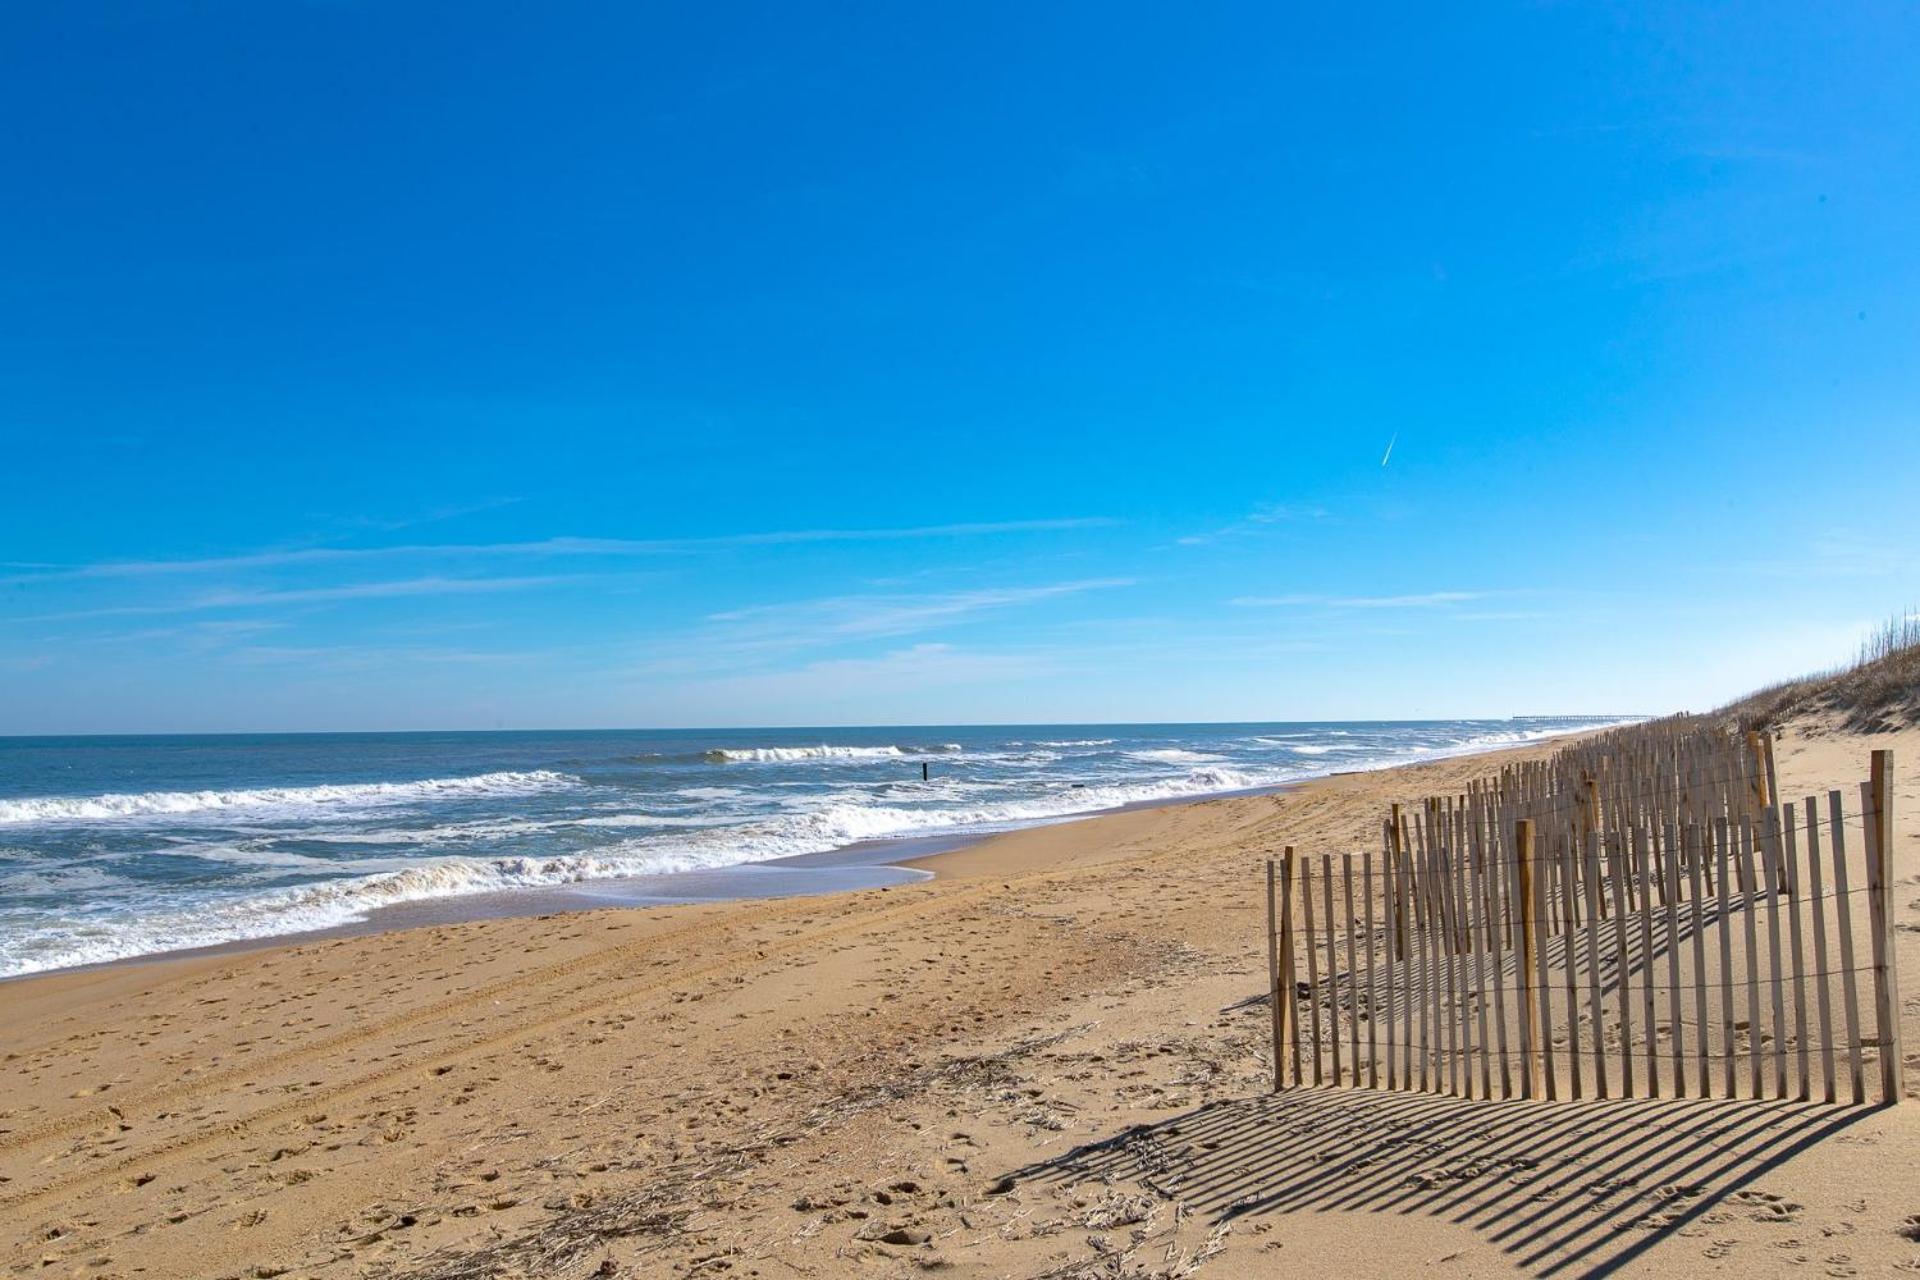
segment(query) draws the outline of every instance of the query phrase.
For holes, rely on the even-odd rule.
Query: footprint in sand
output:
[[[1805,1206],[1774,1194],[1758,1190],[1739,1191],[1729,1198],[1733,1202],[1753,1209],[1751,1216],[1755,1221],[1784,1223],[1796,1221],[1798,1214]]]

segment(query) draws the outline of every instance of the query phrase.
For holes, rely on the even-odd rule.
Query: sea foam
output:
[[[208,811],[298,809],[335,805],[389,804],[477,796],[524,794],[576,785],[578,780],[568,775],[545,770],[524,772],[500,772],[467,777],[425,779],[413,782],[349,784],[233,790],[172,791],[0,799],[0,824],[87,822],[146,816],[203,813]]]

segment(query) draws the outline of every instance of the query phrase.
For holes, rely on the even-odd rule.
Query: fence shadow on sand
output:
[[[1629,1266],[1648,1249],[1717,1210],[1775,1216],[1786,1222],[1797,1206],[1754,1185],[1790,1157],[1874,1114],[1874,1110],[1767,1101],[1629,1099],[1548,1104],[1349,1089],[1288,1089],[1276,1094],[1222,1101],[1156,1124],[1139,1126],[1013,1173],[1014,1182],[1074,1184],[1085,1181],[1134,1180],[1218,1223],[1267,1214],[1344,1211],[1438,1216],[1469,1227],[1542,1276],[1599,1276]]]

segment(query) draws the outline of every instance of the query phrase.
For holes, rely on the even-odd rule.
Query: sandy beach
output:
[[[504,918],[46,976],[0,985],[8,1091],[0,1118],[0,1199],[9,1274],[120,1276],[978,1275],[983,1276],[1294,1275],[1306,1268],[1386,1275],[1426,1266],[1448,1273],[1877,1273],[1920,1264],[1909,1178],[1920,1159],[1914,1111],[1722,1102],[1503,1103],[1348,1089],[1270,1091],[1260,866],[1277,847],[1361,848],[1387,803],[1456,787],[1494,762],[1488,755],[1318,781],[1287,793],[1148,809],[1017,832],[928,860],[932,881],[823,897]],[[1916,813],[1920,733],[1784,737],[1780,757],[1783,790],[1851,781],[1872,744],[1900,748],[1899,804]],[[1900,961],[1920,992],[1920,948],[1905,929]],[[1920,862],[1909,824],[1900,851],[1903,888]]]

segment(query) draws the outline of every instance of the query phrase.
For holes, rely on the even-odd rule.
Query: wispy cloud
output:
[[[709,621],[774,628],[788,634],[808,634],[836,638],[893,636],[959,622],[975,615],[1089,591],[1133,585],[1132,578],[1099,578],[1028,587],[988,588],[933,594],[836,596],[822,599],[751,607],[711,615]]]
[[[550,575],[525,577],[469,578],[424,577],[298,589],[209,592],[177,601],[109,607],[39,615],[22,620],[30,622],[66,621],[119,616],[162,615],[203,611],[379,599],[517,591],[583,580],[586,575]]]
[[[1490,598],[1498,594],[1493,592],[1437,591],[1425,593],[1387,596],[1339,596],[1308,594],[1295,594],[1272,596],[1240,596],[1229,601],[1232,605],[1246,607],[1314,607],[1338,609],[1414,609],[1442,607]]]
[[[615,557],[665,555],[720,549],[816,543],[881,541],[973,537],[1032,532],[1053,532],[1113,526],[1118,521],[1102,517],[1069,517],[872,529],[829,529],[773,531],[672,539],[631,539],[561,536],[527,541],[435,544],[415,543],[381,547],[294,547],[215,557],[169,560],[122,560],[73,565],[16,562],[9,567],[31,571],[0,579],[0,584],[17,585],[78,578],[126,578],[213,573],[410,558],[501,558]]]
[[[335,646],[290,646],[249,645],[234,649],[227,660],[253,666],[293,665],[308,670],[343,671],[369,671],[411,664],[484,666],[521,664],[537,659],[539,654],[507,651],[484,651],[430,647],[343,645]]]
[[[796,698],[832,702],[852,698],[867,706],[887,697],[918,696],[929,689],[976,685],[997,689],[1008,682],[1057,670],[1055,659],[1025,652],[975,652],[942,643],[922,643],[870,657],[823,659],[787,669],[718,676],[676,691],[682,698],[691,694],[700,706],[721,705],[753,713],[752,709],[787,704]]]
[[[1330,518],[1330,512],[1324,507],[1317,504],[1287,503],[1264,503],[1241,518],[1211,531],[1176,538],[1176,545],[1187,546],[1205,545],[1280,524],[1318,522]]]
[[[625,667],[628,675],[694,677],[720,672],[749,672],[789,661],[811,652],[959,626],[1000,612],[1082,593],[1130,585],[1131,579],[1089,579],[1032,586],[987,588],[939,593],[845,595],[740,608],[709,615],[702,626],[649,642],[639,660]]]

